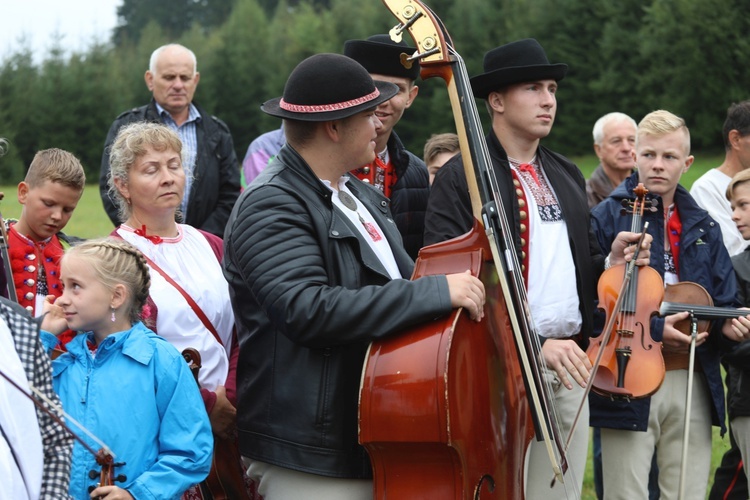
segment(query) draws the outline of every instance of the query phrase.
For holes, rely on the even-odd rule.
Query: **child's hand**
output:
[[[54,304],[55,298],[53,295],[47,295],[43,304],[43,314],[44,314],[41,328],[57,336],[68,328],[67,321],[61,307]]]
[[[105,486],[94,489],[90,494],[90,498],[94,499],[109,500],[134,500],[128,491],[116,486]]]

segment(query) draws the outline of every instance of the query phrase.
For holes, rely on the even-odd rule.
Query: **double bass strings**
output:
[[[513,283],[513,294],[508,289],[506,280],[500,279],[516,338],[517,349],[526,381],[528,395],[534,411],[537,429],[545,443],[555,477],[552,481],[559,480],[563,483],[567,496],[570,484],[577,490],[576,471],[570,470],[570,474],[574,480],[569,482],[562,480],[568,468],[566,450],[560,437],[561,421],[557,408],[552,402],[553,389],[551,380],[547,380],[543,375],[544,362],[539,337],[528,307],[528,299],[519,263],[506,214],[499,193],[499,185],[491,168],[479,169],[476,164],[491,165],[489,153],[485,146],[475,144],[471,151],[471,156],[475,161],[474,169],[479,170],[478,175],[485,181],[479,183],[483,190],[484,198],[487,202],[482,217],[498,273],[501,267]],[[460,70],[456,76],[463,95],[473,95],[467,78],[462,76],[467,74],[464,62],[460,55],[449,45],[450,54]],[[466,127],[476,134],[482,135],[482,128],[475,106],[471,106],[471,113],[463,116]],[[502,238],[505,260],[500,260],[497,237]],[[495,234],[494,222],[499,223],[500,235]],[[573,491],[574,497],[580,497],[579,492]],[[575,429],[571,427],[568,440]],[[515,314],[516,310],[521,310],[522,314]],[[519,320],[523,327],[519,326]]]

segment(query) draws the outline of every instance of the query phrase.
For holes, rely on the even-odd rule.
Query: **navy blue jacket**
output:
[[[394,131],[388,140],[387,147],[397,175],[397,181],[392,189],[390,209],[403,240],[403,245],[409,255],[415,260],[418,256],[418,252],[422,248],[426,209],[430,190],[428,170],[424,162],[405,148]]]
[[[736,295],[736,282],[731,260],[723,243],[720,227],[694,200],[685,188],[678,184],[674,199],[682,225],[678,262],[679,281],[690,281],[702,285],[713,299],[715,307],[735,307],[739,305]],[[712,402],[712,423],[725,431],[725,401],[719,361],[721,352],[730,350],[736,343],[726,338],[721,332],[722,322],[718,321],[711,326],[708,341],[697,347],[696,353],[710,390]],[[592,426],[643,431],[647,429],[650,404],[650,397],[637,400],[612,402],[607,398],[590,394],[590,422]],[[607,255],[618,232],[630,230],[631,218],[621,215],[622,199],[633,199],[632,193],[639,181],[636,172],[616,188],[610,196],[592,210],[592,226],[603,252]],[[646,198],[656,200],[658,211],[644,214],[643,221],[649,223],[648,231],[653,237],[650,265],[664,277],[664,254],[660,249],[664,248],[664,224],[662,200],[659,196],[649,194]],[[654,340],[661,341],[663,333],[664,319],[656,318],[651,321],[651,335]]]

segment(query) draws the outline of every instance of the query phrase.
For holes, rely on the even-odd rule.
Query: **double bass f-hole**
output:
[[[664,283],[657,271],[647,266],[635,267],[623,264],[610,268],[603,273],[598,283],[599,305],[607,314],[607,325],[602,335],[592,340],[587,353],[593,364],[597,366],[591,390],[598,394],[617,399],[636,399],[646,397],[654,393],[661,385],[665,372],[660,343],[653,340],[650,334],[650,319],[657,313],[664,294]],[[631,232],[638,233],[645,231],[642,219],[644,212],[657,210],[645,197],[647,191],[642,183],[633,190],[636,196],[634,201],[625,200],[623,212],[632,214]]]

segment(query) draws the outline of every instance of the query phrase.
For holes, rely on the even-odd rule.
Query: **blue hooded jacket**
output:
[[[125,463],[115,468],[115,475],[124,475],[126,480],[115,484],[127,490],[137,499],[176,499],[191,486],[205,479],[210,469],[213,450],[213,438],[210,423],[196,382],[185,361],[176,348],[138,322],[129,330],[112,334],[101,342],[94,357],[87,346],[87,341],[93,341],[93,333],[80,334],[67,344],[68,352],[53,361],[53,383],[66,411],[110,448],[115,455],[115,463]],[[89,477],[89,470],[101,470],[92,455],[76,440],[73,451],[70,487],[71,496],[78,499],[89,498],[88,488],[98,481]],[[93,449],[100,449],[99,445],[87,437],[83,437]]]

